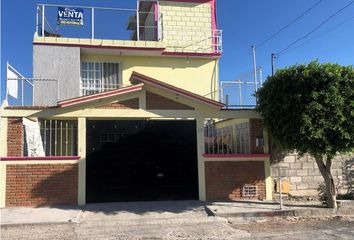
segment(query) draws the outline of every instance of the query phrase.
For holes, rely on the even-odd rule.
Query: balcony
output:
[[[84,47],[120,48],[122,50],[129,51],[135,48],[142,50],[147,49],[157,52],[161,55],[173,55],[173,53],[193,53],[214,55],[220,55],[222,52],[222,30],[212,29],[210,17],[206,18],[209,13],[205,12],[203,17],[188,17],[194,8],[178,8],[178,15],[184,16],[185,22],[182,21],[178,22],[179,16],[174,16],[176,10],[168,6],[159,5],[158,1],[138,1],[136,9],[61,5],[43,4],[37,5],[36,10],[36,29],[34,39],[34,44],[43,44],[74,45]],[[200,4],[194,7],[199,7]]]

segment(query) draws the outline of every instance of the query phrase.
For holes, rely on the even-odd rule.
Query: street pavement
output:
[[[90,204],[80,209],[60,208],[10,208],[1,210],[1,240],[20,239],[28,240],[33,239],[64,239],[85,239],[152,240],[175,240],[204,239],[209,240],[254,239],[285,239],[289,240],[298,239],[354,239],[354,218],[336,216],[326,217],[309,218],[291,216],[266,218],[262,217],[240,219],[239,215],[219,216],[213,213],[226,213],[228,204],[208,205],[198,201],[166,201],[164,202],[147,202]],[[239,203],[233,206],[238,211],[242,211]],[[251,206],[247,203],[245,209]]]

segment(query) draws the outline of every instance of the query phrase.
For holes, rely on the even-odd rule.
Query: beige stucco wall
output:
[[[130,56],[108,55],[95,55],[81,54],[81,60],[100,61],[115,61],[120,63],[122,72],[122,80],[123,85],[130,85],[129,79],[133,71],[140,73],[175,86],[218,101],[218,60],[214,59],[178,57],[148,57]]]

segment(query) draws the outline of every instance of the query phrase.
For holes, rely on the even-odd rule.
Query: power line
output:
[[[331,28],[313,37],[298,45],[283,52],[282,54],[284,54],[288,52],[296,49],[311,41],[334,30],[348,22],[354,19],[354,16],[353,16],[349,18],[344,21],[343,21]]]
[[[322,2],[324,0],[320,0],[317,2],[301,14],[289,23],[280,29],[272,35],[266,39],[256,46],[257,49],[272,39],[276,36],[281,32],[290,26],[305,15]]]
[[[346,5],[342,8],[333,14],[331,15],[322,22],[316,27],[308,33],[301,37],[297,39],[285,48],[283,49],[277,53],[275,54],[278,56],[280,55],[296,44],[298,42],[306,38],[314,32],[325,24],[332,18],[347,8],[354,3],[354,1],[351,1],[350,3]]]

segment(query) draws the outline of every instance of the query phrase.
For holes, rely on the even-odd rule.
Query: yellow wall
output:
[[[212,52],[212,42],[211,35],[212,37],[211,22],[211,8],[210,3],[193,3],[185,2],[161,1],[159,3],[160,8],[159,9],[162,14],[163,22],[163,41],[168,51],[185,52]]]
[[[148,76],[175,86],[198,94],[204,96],[218,100],[218,60],[199,58],[175,57],[147,57],[129,56],[107,55],[93,55],[81,54],[81,60],[102,61],[116,61],[121,63],[122,73],[123,85],[130,85],[129,79],[133,71],[141,73]]]

